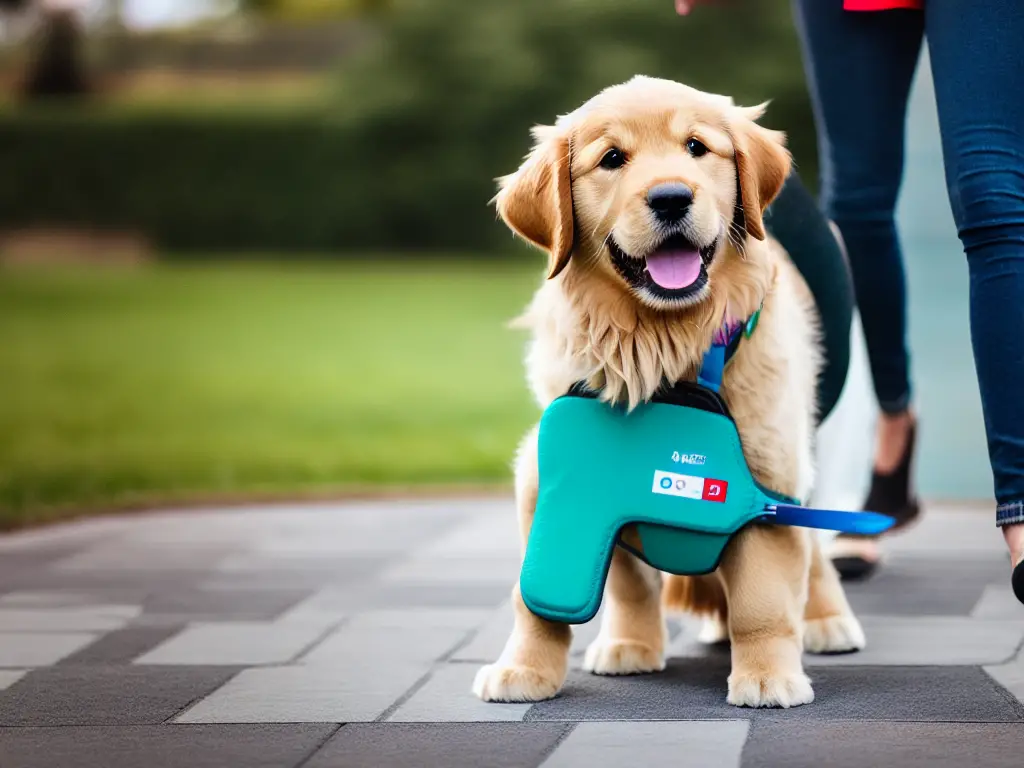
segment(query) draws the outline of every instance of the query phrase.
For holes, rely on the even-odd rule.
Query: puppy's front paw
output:
[[[858,619],[852,614],[840,614],[806,621],[804,631],[804,649],[811,653],[844,653],[862,650],[866,644],[865,635]]]
[[[629,675],[655,672],[665,670],[664,654],[646,644],[635,641],[623,640],[609,640],[598,638],[588,648],[585,655],[583,665],[584,670],[599,675]]]
[[[502,666],[498,664],[483,666],[476,675],[472,689],[474,694],[484,701],[491,702],[535,702],[553,698],[561,687],[562,680],[554,674],[523,666]]]
[[[728,679],[728,703],[735,706],[760,708],[767,707],[776,707],[787,708],[810,703],[815,699],[809,678],[803,673],[770,676],[733,673]]]

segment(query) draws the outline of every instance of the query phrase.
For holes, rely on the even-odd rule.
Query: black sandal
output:
[[[1011,583],[1014,594],[1021,603],[1024,604],[1024,560],[1021,560],[1015,567],[1012,574]]]
[[[920,503],[912,489],[912,472],[916,441],[916,421],[911,423],[905,451],[897,467],[890,473],[873,472],[870,490],[862,508],[896,518],[896,524],[886,534],[904,529],[916,522],[920,515]],[[864,542],[877,541],[878,537],[871,537],[845,535],[836,537],[832,561],[843,580],[861,580],[871,575],[878,567],[878,559],[872,559],[857,550],[862,550]],[[1024,594],[1024,569],[1021,569],[1021,594]]]

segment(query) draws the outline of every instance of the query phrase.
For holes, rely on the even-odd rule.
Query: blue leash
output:
[[[778,504],[766,508],[765,522],[801,527],[831,530],[853,535],[872,536],[880,534],[891,528],[896,523],[895,519],[878,513],[863,511],[857,512],[812,508],[789,504]]]
[[[869,536],[881,534],[895,525],[896,519],[874,512],[857,512],[811,508],[792,503],[777,503],[766,507],[763,522],[793,526],[837,531],[846,534]],[[749,337],[757,325],[762,310],[758,309],[745,324],[737,326],[729,331],[723,340],[716,340],[705,354],[697,379],[700,385],[716,393],[720,390],[725,368],[738,344],[740,334]]]

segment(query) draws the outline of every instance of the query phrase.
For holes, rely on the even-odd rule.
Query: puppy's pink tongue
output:
[[[696,249],[690,250],[670,250],[658,251],[648,256],[646,260],[647,270],[654,282],[664,288],[672,290],[685,288],[693,284],[699,277],[702,263],[700,255]]]

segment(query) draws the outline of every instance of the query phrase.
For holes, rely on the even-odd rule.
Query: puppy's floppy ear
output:
[[[500,190],[495,199],[498,213],[506,224],[517,234],[549,254],[549,279],[557,276],[568,264],[573,248],[573,214],[568,136],[554,128],[539,127],[532,131],[537,143],[520,168],[514,173],[499,180]]]
[[[739,187],[737,191],[742,208],[747,231],[754,238],[764,241],[765,233],[762,219],[764,211],[779,192],[789,174],[792,162],[790,153],[785,149],[785,135],[781,132],[769,130],[758,125],[754,122],[764,111],[764,105],[757,107],[736,110],[729,129],[733,142]]]

